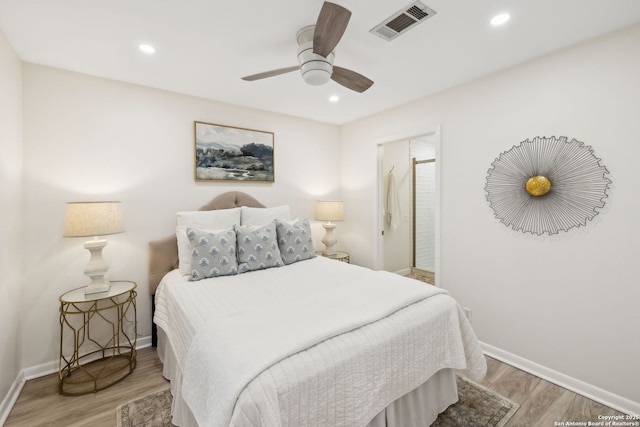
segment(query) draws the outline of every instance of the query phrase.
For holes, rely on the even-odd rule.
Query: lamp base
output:
[[[102,250],[107,243],[107,239],[96,239],[85,242],[84,246],[91,254],[89,262],[85,268],[84,272],[91,280],[91,284],[85,288],[85,295],[89,295],[98,293],[107,292],[110,290],[110,283],[104,277],[109,268],[102,256]]]
[[[337,252],[335,246],[337,242],[337,238],[335,237],[334,230],[336,226],[335,224],[329,222],[329,223],[322,224],[326,231],[325,235],[322,240],[322,242],[325,246],[325,248],[322,252],[322,256],[335,256]]]
[[[107,292],[110,290],[110,282],[104,282],[106,283],[96,285],[92,284],[85,287],[84,292],[85,296],[95,294]]]

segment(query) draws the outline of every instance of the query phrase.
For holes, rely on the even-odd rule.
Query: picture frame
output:
[[[194,173],[195,181],[214,182],[275,182],[274,159],[274,133],[270,132],[198,121],[194,121]]]

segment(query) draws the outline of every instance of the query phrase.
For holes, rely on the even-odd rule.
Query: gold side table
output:
[[[324,255],[322,251],[316,251],[315,253],[322,256],[326,257],[330,259],[338,260],[343,262],[350,263],[350,255],[348,252],[342,251],[338,251],[333,255]]]
[[[114,384],[128,376],[135,369],[136,363],[137,324],[136,317],[136,283],[131,281],[112,281],[110,291],[85,296],[84,287],[75,289],[60,296],[60,321],[61,325],[58,392],[65,395],[81,395],[99,391]]]

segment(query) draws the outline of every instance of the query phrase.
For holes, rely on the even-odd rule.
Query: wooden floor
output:
[[[118,383],[108,388],[95,393],[82,396],[62,396],[57,392],[58,376],[54,374],[32,380],[27,381],[15,405],[4,426],[19,426],[23,427],[50,426],[78,427],[82,426],[99,427],[116,427],[116,413],[115,408],[119,405],[142,396],[167,387],[169,383],[162,377],[162,365],[154,348],[148,348],[137,351],[137,364],[133,373]]]
[[[123,403],[166,387],[168,382],[162,377],[162,366],[153,347],[138,351],[136,370],[127,378],[111,387],[94,394],[76,397],[62,396],[57,393],[57,374],[28,381],[25,386],[8,419],[4,426],[54,426],[77,427],[81,426],[102,427],[112,427],[116,425],[116,407]],[[598,415],[609,415],[622,414],[595,402],[534,376],[491,358],[487,358],[488,372],[482,384],[488,388],[520,404],[520,408],[506,426],[516,427],[554,426],[554,422],[581,421],[598,421]]]
[[[599,422],[598,415],[624,415],[619,412],[511,366],[491,358],[487,358],[488,372],[482,383],[486,387],[520,404],[520,408],[506,425],[508,427],[532,427],[536,426],[547,427],[569,422]]]

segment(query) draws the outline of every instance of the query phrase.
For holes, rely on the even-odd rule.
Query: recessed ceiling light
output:
[[[496,26],[500,26],[506,23],[510,18],[510,14],[508,13],[501,13],[499,14],[494,16],[491,20],[491,25]]]
[[[339,101],[339,96],[335,95],[331,95],[329,98],[329,101],[333,103],[335,103]]]
[[[152,54],[155,53],[155,48],[152,46],[148,44],[139,44],[138,46],[141,51],[148,54]]]

